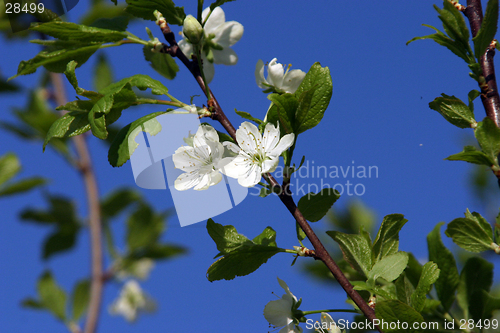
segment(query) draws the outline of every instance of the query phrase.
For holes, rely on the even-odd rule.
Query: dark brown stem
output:
[[[103,289],[103,256],[101,236],[101,216],[98,187],[91,159],[85,137],[86,136],[80,135],[72,138],[77,154],[78,161],[77,162],[78,168],[83,178],[86,191],[89,216],[90,242],[91,250],[91,285],[90,298],[85,326],[84,333],[95,333],[100,312]],[[58,105],[63,105],[67,103],[64,86],[61,74],[51,73],[51,80],[54,88],[55,100]]]
[[[500,99],[497,87],[494,65],[495,46],[493,42],[486,50],[485,54],[480,57],[480,64],[485,82],[484,84],[479,84],[481,91],[481,99],[487,115],[490,119],[494,121],[498,128],[500,125]],[[468,18],[471,29],[472,35],[475,38],[481,27],[483,19],[483,14],[480,0],[467,0],[467,6],[464,11],[465,16]]]
[[[278,190],[280,199],[288,209],[307,236],[315,250],[315,258],[324,262],[338,282],[367,318],[373,322],[376,318],[375,313],[358,293],[326,250],[323,245],[306,220],[294,202],[287,184],[281,186],[270,174],[266,174],[265,178],[269,180],[273,188]],[[164,48],[170,54],[180,59],[193,75],[203,91],[205,92],[206,88],[199,69],[195,61],[190,61],[179,48],[173,34],[165,20],[158,22],[158,23],[170,48]],[[212,119],[219,121],[231,137],[236,141],[236,130],[224,113],[211,90],[209,89],[210,98],[208,101],[209,110],[215,111],[212,115]],[[378,332],[382,332],[380,328],[377,325]]]

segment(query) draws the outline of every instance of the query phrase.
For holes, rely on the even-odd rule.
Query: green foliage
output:
[[[251,115],[250,113],[242,111],[239,111],[235,109],[236,114],[237,114],[243,118],[254,122],[259,125],[263,124],[263,121],[259,119],[252,116]]]
[[[62,321],[66,321],[66,311],[67,295],[57,284],[50,271],[45,271],[38,280],[37,289],[38,295],[38,299],[26,298],[22,303],[23,306],[36,309],[43,309],[49,311],[57,318]]]
[[[411,307],[398,300],[389,300],[376,303],[375,311],[377,318],[384,321],[384,322],[388,323],[389,329],[384,329],[384,332],[396,333],[417,332],[419,331],[412,329],[414,323],[421,323],[425,321],[421,314]],[[391,329],[391,322],[398,323],[404,322],[408,324],[408,329],[402,329],[400,325],[394,325],[397,329]]]
[[[490,118],[485,117],[483,121],[478,123],[475,133],[476,138],[483,151],[492,163],[491,165],[499,166],[497,157],[500,152],[500,130]]]
[[[80,318],[86,311],[89,303],[90,297],[90,290],[91,284],[89,280],[85,279],[80,281],[75,285],[72,296],[72,320],[77,322]]]
[[[361,229],[360,234],[347,234],[336,231],[327,231],[327,234],[335,240],[339,245],[342,251],[345,260],[359,273],[366,277],[373,266],[372,251],[371,246],[372,246],[369,234],[362,230]]]
[[[142,18],[149,20],[155,21],[156,19],[153,13],[156,10],[163,14],[164,17],[169,24],[172,24],[182,26],[184,19],[187,16],[184,12],[184,7],[176,7],[172,0],[126,0],[128,5],[126,9],[127,12],[137,17]]]
[[[389,282],[393,281],[399,277],[406,267],[408,262],[408,257],[407,253],[403,252],[398,252],[387,256],[376,262],[366,276],[368,280],[367,285],[374,285],[376,280],[379,278],[381,278]]]
[[[168,89],[158,81],[153,79],[146,75],[138,74],[109,85],[98,93],[80,88],[77,81],[74,71],[76,66],[76,62],[70,62],[65,73],[69,81],[73,86],[79,95],[89,98],[89,100],[77,100],[66,104],[57,108],[69,111],[69,112],[54,122],[50,128],[44,142],[44,147],[54,137],[61,138],[66,137],[70,137],[84,133],[91,129],[94,135],[101,139],[106,139],[108,135],[107,127],[118,119],[121,115],[122,110],[134,105],[149,103],[156,104],[157,100],[145,99],[140,99],[131,88],[135,87],[141,90],[151,89],[152,93],[158,95],[164,94],[171,97],[168,93]]]
[[[111,66],[108,61],[104,53],[99,53],[94,69],[94,86],[97,91],[99,91],[112,84],[113,80],[113,74]],[[76,81],[76,76],[75,79]]]
[[[322,219],[327,213],[336,201],[340,198],[340,194],[337,190],[329,188],[323,188],[320,192],[316,194],[311,192],[303,196],[299,201],[297,206],[307,220],[311,222],[316,222]]]
[[[151,67],[161,75],[167,79],[172,80],[175,78],[176,74],[179,70],[179,68],[174,59],[168,54],[164,53],[152,52],[151,47],[144,46],[143,51],[144,56],[146,60],[150,63]]]
[[[477,252],[475,253],[486,251],[492,249],[491,245],[493,242],[492,232],[493,233],[491,225],[478,213],[474,212],[472,214],[467,210],[465,214],[465,218],[457,218],[449,223],[445,232],[447,236],[452,238],[453,242],[464,249],[471,252]]]
[[[452,124],[458,127],[463,128],[467,128],[474,127],[477,123],[474,117],[473,110],[459,99],[454,96],[449,96],[443,93],[442,96],[444,97],[438,97],[433,101],[429,103],[429,107],[434,110],[438,112],[448,121]]]
[[[117,135],[111,145],[108,154],[108,162],[114,167],[122,166],[125,162],[129,160],[134,151],[138,147],[138,143],[135,142],[135,138],[144,131],[150,133],[151,135],[155,135],[161,131],[161,124],[154,118],[167,112],[157,112],[142,117],[122,128]]]
[[[333,88],[330,72],[328,67],[321,67],[320,63],[315,63],[311,67],[298,88],[294,94],[271,94],[267,97],[275,104],[268,110],[267,120],[275,125],[279,122],[281,128],[287,133],[294,133],[297,135],[316,126],[322,119],[331,99]]]
[[[216,223],[210,218],[207,222],[207,231],[216,244],[219,251],[216,257],[223,256],[212,264],[207,271],[207,277],[209,281],[214,281],[223,279],[227,280],[231,280],[238,276],[248,275],[257,269],[275,254],[284,250],[278,248],[275,241],[276,233],[271,227],[267,227],[262,233],[251,240],[243,235],[238,233],[234,227],[230,225],[226,226]]]
[[[430,291],[433,285],[437,280],[440,275],[440,270],[437,264],[429,260],[422,268],[422,273],[417,286],[414,292],[411,296],[411,302],[412,306],[416,311],[421,312],[424,310],[425,303],[427,299],[426,296]]]
[[[215,2],[210,5],[210,10],[212,11],[217,7],[223,5],[225,3],[234,1],[236,0],[216,0]]]
[[[12,181],[12,179],[19,173],[21,169],[21,165],[19,159],[15,154],[11,153],[6,153],[0,157],[0,197],[5,196],[23,193],[31,190],[39,186],[46,184],[47,181],[43,178],[39,177],[33,177],[27,178],[17,181]]]
[[[455,292],[458,286],[459,280],[459,275],[455,259],[452,253],[444,245],[441,240],[440,229],[444,223],[438,223],[435,227],[429,234],[427,238],[429,257],[429,261],[436,263],[440,271],[439,277],[435,284],[436,291],[439,299],[445,311],[448,311],[455,300]]]
[[[445,159],[452,161],[464,161],[475,164],[488,166],[489,167],[491,166],[493,161],[492,162],[489,156],[488,156],[482,151],[477,150],[474,146],[465,146],[463,151],[459,153],[449,156]]]
[[[30,28],[30,30],[36,31],[53,37],[61,40],[74,41],[78,41],[86,43],[98,43],[115,42],[123,39],[127,37],[127,34],[121,31],[117,31],[100,28],[81,25],[69,22],[55,21],[44,23],[34,23]]]
[[[493,279],[493,265],[484,259],[477,257],[472,257],[467,260],[460,275],[460,280],[457,292],[457,300],[459,305],[464,312],[464,318],[468,319],[471,318],[476,322],[481,319],[487,319],[488,317],[484,316],[485,302],[486,300],[484,295],[488,293],[491,287]]]
[[[469,32],[462,14],[449,1],[445,0],[443,3],[443,9],[441,9],[436,6],[433,7],[438,11],[440,20],[442,21],[444,30],[446,34],[434,27],[425,24],[423,25],[436,31],[435,34],[420,37],[416,37],[407,42],[407,45],[415,40],[432,39],[437,43],[447,48],[462,59],[468,64],[473,64],[475,61],[469,42]]]
[[[392,255],[398,252],[399,244],[399,233],[401,229],[407,221],[402,214],[393,214],[385,216],[384,218],[375,240],[373,244],[373,253],[375,262],[387,256]]]
[[[476,59],[479,61],[481,57],[485,52],[488,47],[495,37],[497,29],[499,8],[498,0],[489,0],[487,4],[485,15],[482,21],[481,27],[477,34],[473,39],[474,45],[474,51]]]
[[[21,214],[21,219],[30,222],[48,225],[53,225],[55,231],[47,237],[44,242],[42,254],[43,259],[48,259],[56,254],[70,250],[74,246],[81,227],[81,224],[76,212],[74,204],[65,197],[47,196],[46,198],[49,204],[49,208],[45,210],[39,209],[25,209]]]

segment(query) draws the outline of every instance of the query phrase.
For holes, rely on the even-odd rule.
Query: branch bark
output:
[[[83,179],[86,192],[89,217],[90,240],[91,252],[91,285],[90,298],[84,331],[84,333],[95,333],[100,313],[102,300],[103,286],[103,253],[102,246],[101,213],[98,187],[89,152],[85,136],[80,135],[72,138],[73,143],[77,154],[77,167]],[[54,73],[50,73],[52,83],[54,90],[55,100],[58,105],[65,105],[67,102],[63,81],[61,74]]]
[[[348,295],[360,309],[366,317],[373,322],[376,318],[375,313],[358,293],[329,254],[315,233],[294,202],[290,192],[288,186],[282,186],[269,174],[266,175],[273,187],[278,187],[280,191],[279,198],[287,208],[305,233],[313,246],[316,254],[315,258],[320,259],[325,264]],[[157,22],[161,29],[164,36],[170,47],[165,45],[162,51],[180,59],[183,64],[188,68],[204,92],[206,92],[207,88],[204,83],[196,61],[190,61],[178,46],[173,33],[170,29],[164,18],[159,18]],[[224,113],[212,91],[208,88],[210,98],[208,101],[209,110],[213,110],[212,119],[219,121],[220,123],[232,138],[236,141],[236,130]],[[377,330],[382,333],[382,330],[376,325]]]
[[[487,49],[484,55],[481,56],[480,60],[480,64],[485,81],[485,84],[480,84],[481,92],[481,99],[486,112],[487,116],[494,121],[497,127],[500,127],[500,99],[497,86],[493,59],[495,54],[495,46],[493,42]],[[467,0],[467,6],[464,11],[464,15],[468,18],[471,29],[472,35],[475,38],[481,27],[483,19],[483,14],[480,0]]]

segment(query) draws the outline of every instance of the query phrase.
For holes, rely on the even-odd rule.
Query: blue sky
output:
[[[328,166],[377,166],[379,177],[327,179],[330,183],[343,182],[362,183],[366,191],[361,197],[343,195],[334,206],[342,210],[351,200],[358,199],[377,212],[379,224],[385,214],[402,213],[409,221],[400,233],[400,250],[413,252],[419,258],[427,258],[426,236],[438,222],[461,217],[467,207],[490,218],[495,212],[488,211],[473,197],[467,179],[472,167],[464,162],[450,162],[442,159],[460,151],[473,130],[461,130],[449,124],[436,112],[428,109],[428,103],[443,92],[466,100],[468,91],[477,88],[463,61],[432,41],[419,41],[406,46],[408,39],[433,33],[421,23],[442,27],[430,1],[405,2],[401,1],[268,1],[233,1],[223,7],[227,20],[236,20],[246,28],[243,37],[233,48],[239,56],[238,64],[231,67],[217,66],[211,88],[235,127],[243,120],[232,111],[236,108],[263,119],[270,102],[255,83],[254,72],[258,59],[268,62],[273,58],[305,71],[316,61],[330,68],[333,82],[333,97],[322,121],[316,128],[300,135],[295,152],[296,164],[304,154],[311,164]],[[316,282],[291,265],[291,255],[277,255],[253,274],[230,281],[208,282],[204,274],[218,251],[206,231],[204,222],[182,229],[174,215],[169,221],[169,229],[163,239],[188,247],[189,255],[156,265],[149,280],[141,284],[144,290],[155,298],[159,306],[157,313],[143,316],[131,326],[123,318],[108,315],[107,307],[117,296],[120,285],[112,283],[106,287],[99,332],[170,332],[191,331],[214,332],[268,332],[268,324],[262,314],[265,304],[284,293],[277,281],[277,276],[286,281],[294,295],[304,298],[300,309],[345,308],[345,295],[340,288]],[[75,281],[86,276],[89,269],[88,232],[83,232],[74,251],[56,256],[47,262],[40,260],[40,246],[49,229],[18,221],[18,212],[27,206],[46,207],[40,190],[0,200],[3,224],[0,245],[0,322],[1,332],[67,332],[66,328],[46,313],[21,309],[19,300],[36,294],[36,279],[45,268],[52,269],[59,283],[68,291]],[[85,200],[81,179],[49,148],[44,154],[40,143],[23,142],[4,132],[0,132],[1,154],[11,150],[18,154],[23,164],[22,176],[42,175],[52,179],[46,190],[50,193],[69,195],[77,201],[80,212],[85,215]],[[276,197],[261,198],[249,196],[243,203],[214,219],[217,223],[234,225],[240,233],[252,238],[271,225],[277,232],[278,247],[290,248],[296,244],[293,219]],[[128,45],[106,51],[117,79],[145,73],[163,82],[175,98],[185,101],[201,92],[190,74],[183,67],[173,82],[162,79],[143,59],[141,46]],[[112,168],[107,161],[107,147],[94,137],[88,137],[101,193],[106,194],[116,186],[135,186],[129,162],[121,168]],[[32,58],[38,51],[38,46],[25,42],[0,40],[1,70],[5,77],[13,76],[20,61]],[[174,207],[168,190],[140,190],[160,210]],[[24,106],[23,94],[2,95],[2,120],[13,120],[9,108]],[[139,117],[163,109],[153,106],[131,108],[125,112],[119,124],[125,125]],[[94,58],[76,71],[80,86],[90,88]],[[147,40],[144,26],[148,26],[158,38],[162,35],[153,22],[138,21],[128,27],[135,34]],[[87,1],[81,0],[67,18],[74,22],[87,9]],[[40,76],[40,71],[33,75],[16,78],[15,83],[30,87]],[[123,219],[113,224],[116,239],[124,239]],[[195,14],[197,1],[184,1],[186,13]],[[476,103],[476,120],[483,119],[484,111],[478,99]],[[199,96],[193,101],[199,106],[206,102]],[[318,222],[312,226],[321,232],[323,222]],[[73,97],[72,88],[67,84],[68,96]],[[333,318],[350,318],[336,313]]]

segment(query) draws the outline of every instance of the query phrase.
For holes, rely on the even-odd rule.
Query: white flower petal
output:
[[[188,58],[189,59],[194,52],[193,45],[186,41],[187,40],[182,39],[182,40],[178,42],[178,45],[182,51]]]
[[[231,151],[235,153],[239,153],[241,150],[241,148],[235,144],[229,141],[224,141],[223,144],[223,146],[227,148]]]
[[[225,48],[227,48],[233,45],[240,40],[243,34],[244,30],[243,26],[238,22],[234,21],[230,21],[222,24],[217,28],[216,33],[216,37],[212,40]]]
[[[174,186],[176,190],[180,191],[184,191],[198,185],[201,181],[203,177],[204,176],[197,172],[189,172],[179,175],[177,178],[174,182]]]
[[[268,153],[272,151],[276,146],[278,143],[280,139],[280,135],[279,124],[277,128],[272,124],[271,123],[267,123],[263,134],[263,142],[264,150]]]
[[[262,163],[261,170],[262,173],[272,172],[275,171],[275,170],[279,163],[279,156],[277,156],[271,159],[267,159]]]
[[[283,84],[281,88],[285,91],[289,93],[294,93],[300,85],[306,74],[306,73],[301,70],[295,69],[297,70],[292,70],[285,74],[283,81]]]
[[[225,158],[220,162],[224,163],[229,161],[222,169],[221,167],[221,172],[230,177],[238,179],[240,177],[248,173],[251,168],[251,164],[248,159],[242,155],[239,155],[234,158]]]
[[[281,88],[283,81],[284,74],[284,70],[282,64],[278,63],[277,62],[277,58],[273,58],[275,59],[272,59],[268,66],[268,77],[267,81],[272,85],[273,85],[278,88]]]
[[[250,154],[251,155],[255,154],[258,147],[262,147],[262,136],[255,125],[246,121],[241,124],[239,128],[236,132],[236,139],[241,149]]]
[[[216,7],[208,19],[204,27],[205,33],[207,35],[214,33],[215,35],[217,28],[225,22],[225,14],[221,7]],[[205,21],[205,19],[210,12],[210,8],[208,6],[202,13],[202,21]]]
[[[234,65],[237,63],[238,59],[236,52],[228,47],[226,47],[222,50],[212,50],[214,57],[214,63],[217,64],[230,65]]]
[[[209,62],[204,56],[202,56],[203,62],[203,69],[207,83],[207,84],[211,82],[212,81],[214,77],[215,71],[213,63]]]
[[[238,178],[238,183],[243,186],[246,187],[252,187],[254,186],[261,180],[262,176],[262,172],[261,168],[257,165],[255,164],[251,164],[251,166],[247,173],[246,173]]]
[[[281,299],[277,300],[268,302],[264,309],[264,316],[269,323],[279,327],[288,325],[292,321],[291,304],[285,300]]]
[[[339,327],[337,326],[335,322],[329,314],[324,312],[321,312],[321,323],[322,323],[321,327],[326,327],[327,330],[325,331],[328,333],[340,333],[341,331]]]
[[[271,151],[267,153],[271,156],[277,156],[281,155],[281,153],[289,148],[293,145],[295,137],[294,133],[290,133],[292,134],[287,134],[281,138],[280,143],[279,141],[278,145]]]
[[[260,59],[259,59],[256,65],[255,73],[255,77],[257,85],[261,88],[264,89],[268,88],[262,84],[263,82],[266,83],[268,83],[267,82],[264,76],[264,62]]]

